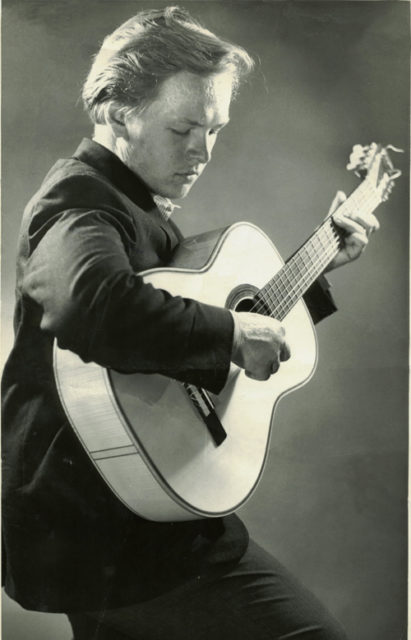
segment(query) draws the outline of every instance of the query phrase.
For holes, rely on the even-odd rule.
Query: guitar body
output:
[[[135,513],[150,520],[171,521],[220,516],[235,511],[251,496],[260,479],[267,455],[275,406],[281,396],[307,382],[315,370],[317,352],[315,331],[304,303],[300,300],[283,320],[291,350],[291,358],[266,382],[251,380],[241,369],[232,365],[226,386],[218,396],[210,394],[218,417],[228,436],[217,446],[180,382],[160,375],[120,374],[91,363],[86,364],[76,355],[55,345],[54,362],[56,379],[62,403],[76,433],[94,464],[114,493]],[[150,270],[143,273],[144,280],[171,293],[221,307],[246,309],[250,299],[284,264],[272,243],[262,231],[248,223],[238,223],[225,230],[191,238],[182,243],[171,265],[167,268]]]

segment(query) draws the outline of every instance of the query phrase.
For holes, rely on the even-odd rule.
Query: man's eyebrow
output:
[[[202,126],[204,125],[200,122],[192,120],[188,118],[182,118],[181,120],[193,126]],[[230,120],[228,118],[227,120],[217,124],[212,128],[221,128],[228,124]]]

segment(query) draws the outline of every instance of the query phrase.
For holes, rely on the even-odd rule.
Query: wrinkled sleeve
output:
[[[135,230],[129,217],[121,212],[74,209],[58,213],[44,222],[34,217],[29,232],[32,251],[26,263],[22,294],[29,296],[38,305],[41,329],[55,337],[60,348],[69,349],[77,354],[86,362],[93,361],[102,366],[126,372],[159,373],[202,386],[216,393],[223,388],[229,369],[233,331],[233,321],[228,310],[171,295],[144,282],[141,276],[133,272],[127,250],[134,239]]]

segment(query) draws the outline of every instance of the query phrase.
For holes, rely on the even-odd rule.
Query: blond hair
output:
[[[142,11],[127,21],[106,37],[95,59],[83,87],[82,95],[84,106],[95,125],[107,122],[107,107],[113,101],[127,109],[141,109],[154,99],[162,82],[169,77],[181,71],[185,71],[201,75],[207,75],[224,71],[231,71],[234,81],[234,92],[238,87],[240,82],[252,69],[254,62],[244,49],[220,38],[200,25],[186,10],[172,6],[165,9]]]

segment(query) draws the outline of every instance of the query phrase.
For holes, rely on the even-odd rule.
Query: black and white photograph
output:
[[[409,294],[410,3],[400,0],[185,0],[177,3],[153,0],[2,0],[2,305],[1,324],[2,432],[2,640],[407,640],[407,554]]]

